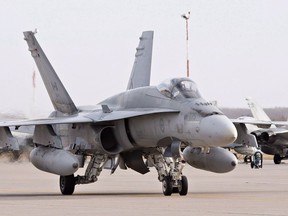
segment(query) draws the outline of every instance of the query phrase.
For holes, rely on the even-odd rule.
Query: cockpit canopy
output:
[[[165,96],[172,99],[177,98],[175,99],[188,98],[201,98],[201,96],[198,90],[196,83],[191,80],[188,78],[173,78],[175,79],[170,79],[165,81],[161,83],[157,86],[158,90]]]

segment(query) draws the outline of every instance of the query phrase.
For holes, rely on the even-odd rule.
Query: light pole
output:
[[[187,77],[191,76],[190,75],[189,70],[189,56],[188,52],[189,48],[188,33],[188,21],[190,17],[190,11],[187,13],[180,16],[185,19],[186,23],[186,51],[187,67]]]

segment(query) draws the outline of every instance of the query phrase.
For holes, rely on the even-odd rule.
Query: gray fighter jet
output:
[[[276,125],[272,123],[265,128],[261,127],[261,126],[252,131],[251,134],[252,134],[256,137],[258,144],[263,152],[270,155],[274,155],[274,163],[276,164],[280,164],[282,159],[288,159],[288,130],[287,126],[285,127],[276,127]],[[251,98],[246,98],[246,100],[254,118],[257,120],[267,121],[271,121],[270,117],[266,114],[262,107],[255,101]],[[284,124],[288,122],[286,122],[278,122],[278,124]]]
[[[182,173],[185,162],[194,167],[201,169],[218,173],[224,173],[233,170],[237,164],[237,159],[233,154],[221,147],[231,143],[237,138],[237,131],[232,122],[214,105],[202,98],[196,84],[188,78],[179,78],[169,79],[156,86],[150,86],[150,76],[153,36],[153,31],[142,32],[139,45],[136,50],[135,61],[126,91],[106,99],[95,106],[83,107],[76,107],[51,65],[35,37],[35,33],[27,30],[24,35],[31,53],[36,63],[52,102],[55,109],[48,118],[9,122],[0,122],[0,144],[12,147],[17,145],[17,140],[11,135],[9,127],[13,126],[18,127],[30,125],[34,125],[33,141],[35,146],[30,155],[31,162],[40,170],[55,174],[60,176],[60,189],[63,195],[73,194],[75,185],[93,183],[97,180],[103,168],[110,168],[112,174],[118,166],[123,169],[130,168],[142,174],[149,172],[149,167],[155,167],[158,173],[158,179],[161,183],[164,195],[175,193],[186,195],[188,191],[188,180]],[[79,168],[83,168],[88,163],[84,176],[74,175]]]
[[[272,121],[264,111],[254,100],[250,98],[245,98],[252,113],[253,117],[241,117],[237,119],[230,119],[235,125],[237,130],[238,136],[234,143],[227,146],[228,148],[232,148],[238,153],[245,155],[244,162],[251,162],[251,166],[253,169],[253,164],[255,164],[254,159],[256,155],[260,155],[262,159],[262,152],[270,155],[274,155],[274,164],[280,164],[282,159],[288,159],[288,128],[287,130],[288,122],[286,121]]]

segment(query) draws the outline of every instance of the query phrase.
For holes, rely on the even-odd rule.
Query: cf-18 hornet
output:
[[[231,144],[226,147],[232,148],[238,153],[245,155],[244,162],[251,162],[251,168],[255,163],[255,156],[260,155],[262,159],[262,152],[270,155],[274,155],[274,164],[280,164],[282,159],[288,159],[288,128],[287,130],[288,122],[286,121],[272,121],[269,117],[259,105],[251,98],[245,98],[252,113],[253,117],[241,117],[237,119],[231,120],[235,125],[237,130],[238,136],[236,140]]]
[[[219,173],[231,172],[237,165],[237,159],[232,153],[222,147],[231,143],[237,138],[237,130],[231,121],[215,106],[202,97],[195,82],[187,78],[177,78],[169,79],[156,86],[150,86],[150,78],[153,37],[153,31],[147,31],[143,32],[136,50],[135,60],[128,83],[127,90],[103,101],[94,106],[76,107],[36,39],[34,32],[26,31],[24,36],[41,76],[55,110],[46,119],[35,119],[19,121],[0,121],[0,145],[12,148],[17,145],[17,139],[11,135],[9,127],[34,126],[33,139],[34,147],[30,154],[30,159],[33,165],[43,171],[55,174],[60,176],[60,189],[63,195],[72,195],[76,185],[96,182],[103,168],[111,169],[111,174],[118,168],[125,169],[129,168],[142,174],[149,172],[149,168],[155,167],[158,173],[158,179],[162,184],[163,194],[168,196],[175,192],[185,196],[188,191],[188,181],[182,172],[186,162],[196,168]],[[77,169],[86,167],[85,175],[76,175]],[[100,90],[90,94],[91,99]]]
[[[276,127],[276,125],[272,123],[266,127],[261,126],[256,128],[255,130],[251,132],[256,137],[258,145],[260,146],[261,151],[265,153],[265,154],[274,155],[274,163],[276,164],[280,164],[282,159],[287,159],[288,157],[288,131],[287,126],[285,127]],[[246,98],[246,100],[254,118],[257,120],[267,121],[271,121],[270,117],[266,114],[262,107],[251,98]],[[280,122],[280,124],[284,124],[288,122]]]

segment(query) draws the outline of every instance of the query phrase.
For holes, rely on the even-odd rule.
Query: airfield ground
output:
[[[75,194],[71,196],[60,195],[58,184],[58,176],[42,172],[33,167],[29,162],[16,162],[12,163],[4,161],[0,162],[0,215],[7,215],[70,215],[134,215],[204,215],[288,215],[288,162],[275,166],[271,160],[266,160],[262,169],[251,169],[249,165],[240,163],[235,171],[225,174],[217,174],[195,169],[187,165],[184,169],[184,173],[189,179],[189,192],[187,196],[181,196],[174,194],[170,197],[163,196],[160,182],[158,182],[156,170],[152,169],[150,173],[143,175],[130,171],[118,170],[112,175],[105,169],[100,176],[99,181],[93,184],[76,186]]]

